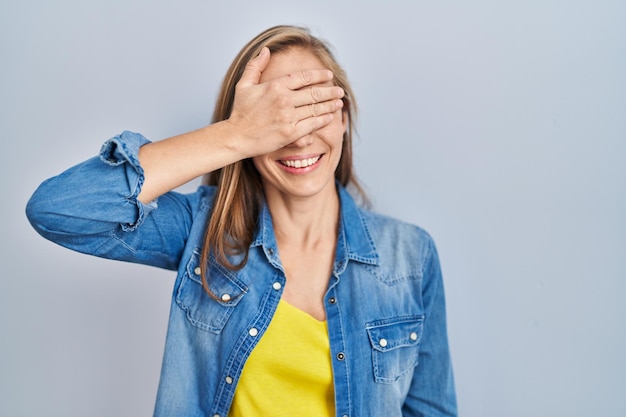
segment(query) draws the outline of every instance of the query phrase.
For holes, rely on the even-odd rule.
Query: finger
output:
[[[313,117],[309,117],[299,121],[295,126],[295,137],[300,138],[313,132],[325,126],[330,123],[333,119],[335,117],[333,113],[326,113],[319,116]]]
[[[323,115],[332,113],[342,108],[343,106],[343,100],[332,100],[319,103],[313,103],[303,106],[301,106],[295,109],[295,117],[298,122],[305,120],[308,118],[316,118]]]
[[[264,46],[258,56],[252,59],[247,63],[243,73],[237,85],[240,88],[258,84],[262,73],[267,66],[270,60],[270,52],[268,48]]]
[[[344,97],[345,93],[341,87],[335,86],[314,86],[312,87],[308,87],[295,92],[293,102],[296,107],[310,104],[323,102],[335,99],[340,99]]]
[[[286,87],[292,90],[297,90],[305,86],[323,83],[332,80],[333,76],[331,71],[324,69],[313,69],[309,70],[302,70],[282,77]]]

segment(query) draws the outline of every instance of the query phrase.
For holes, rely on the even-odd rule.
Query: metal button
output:
[[[212,417],[222,417],[218,414],[214,414],[214,416]]]
[[[274,282],[272,286],[274,290],[280,290],[282,287],[281,283],[279,282]]]
[[[384,348],[385,347],[389,344],[388,343],[386,339],[382,338],[379,341],[379,345]]]
[[[258,334],[258,329],[254,328],[251,328],[249,331],[249,335],[253,337],[257,336]]]
[[[339,352],[336,356],[337,359],[341,361],[343,361],[345,358],[345,354],[343,352]]]
[[[267,252],[269,255],[273,255],[274,254],[274,250],[273,248],[269,248],[268,247]]]
[[[226,293],[222,295],[221,298],[222,301],[227,302],[231,300],[231,295]]]
[[[329,301],[330,304],[335,304],[336,302],[336,298],[334,297],[330,297],[328,301]]]
[[[410,335],[410,339],[413,341],[416,341],[418,337],[416,332],[412,332]]]
[[[225,382],[230,385],[231,384],[233,383],[233,378],[229,376],[228,375],[225,379]]]
[[[194,269],[194,273],[197,275],[201,275],[201,269],[199,266]]]

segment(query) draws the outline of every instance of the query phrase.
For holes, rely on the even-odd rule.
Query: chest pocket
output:
[[[207,294],[202,285],[200,270],[200,254],[198,250],[194,250],[193,254],[188,263],[176,294],[176,304],[186,312],[187,318],[191,324],[201,329],[214,333],[220,333],[236,306],[247,291],[247,287],[239,281],[234,273],[219,265],[215,261],[211,260],[207,278],[210,290],[219,299],[216,300]]]
[[[381,383],[392,383],[405,374],[413,370],[418,365],[419,345],[423,329],[424,316],[406,316],[389,319],[379,320],[365,324],[371,346],[373,366],[375,381]]]

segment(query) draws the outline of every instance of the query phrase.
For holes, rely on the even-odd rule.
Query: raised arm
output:
[[[330,71],[313,69],[259,84],[259,78],[269,61],[269,50],[265,50],[248,64],[236,89],[233,110],[229,119],[194,131],[157,142],[151,142],[138,134],[127,131],[106,142],[99,157],[90,159],[44,182],[31,197],[26,209],[28,218],[35,229],[46,238],[71,249],[104,257],[144,263],[175,269],[186,240],[200,196],[196,194],[184,196],[169,191],[201,175],[248,157],[273,151],[331,122],[333,111],[342,106],[343,90],[338,87],[318,85],[333,79]]]
[[[144,171],[145,180],[138,198],[145,203],[199,176],[246,158],[272,152],[329,123],[333,117],[332,113],[342,106],[343,91],[340,87],[330,86],[324,87],[316,85],[332,80],[332,73],[324,69],[312,69],[289,75],[263,84],[259,84],[260,75],[270,61],[270,51],[265,47],[260,54],[249,62],[237,86],[233,109],[229,119],[194,131],[142,146],[139,152],[139,160]]]

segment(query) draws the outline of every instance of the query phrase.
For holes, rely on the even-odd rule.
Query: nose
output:
[[[314,140],[314,139],[313,135],[309,134],[304,136],[289,144],[288,147],[304,148],[312,144]]]

